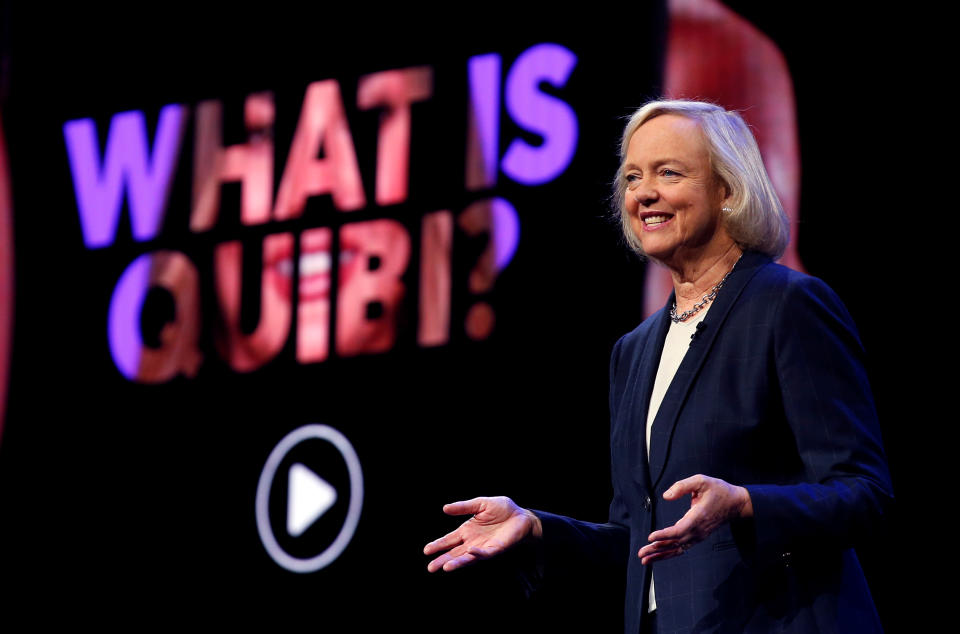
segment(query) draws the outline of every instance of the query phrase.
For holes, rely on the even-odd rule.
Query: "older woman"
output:
[[[748,128],[737,114],[702,102],[656,101],[637,110],[624,130],[616,187],[619,211],[629,245],[670,270],[675,290],[664,308],[618,341],[612,353],[610,375],[611,457],[614,492],[608,524],[595,524],[517,507],[509,498],[480,498],[443,507],[447,514],[474,514],[458,529],[425,547],[425,554],[441,553],[427,568],[449,570],[495,555],[524,539],[542,540],[547,574],[567,560],[617,562],[626,569],[625,631],[794,631],[861,632],[881,629],[851,544],[884,514],[891,499],[891,487],[856,329],[838,297],[823,282],[772,263],[788,242],[788,225]]]

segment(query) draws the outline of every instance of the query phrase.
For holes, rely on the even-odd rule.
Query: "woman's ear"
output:
[[[732,206],[733,198],[733,193],[732,189],[724,179],[720,179],[721,191],[723,195],[722,206],[724,207],[728,207]]]

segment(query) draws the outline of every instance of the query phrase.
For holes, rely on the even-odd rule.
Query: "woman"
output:
[[[624,130],[615,192],[628,244],[668,269],[675,289],[665,307],[615,344],[611,360],[611,457],[614,492],[608,524],[594,524],[520,508],[507,498],[480,498],[444,506],[445,513],[474,515],[455,531],[425,547],[425,554],[441,553],[427,568],[449,570],[495,555],[526,538],[543,542],[547,574],[569,562],[617,563],[626,569],[625,631],[861,631],[881,629],[851,544],[885,514],[892,496],[874,408],[862,363],[862,351],[852,320],[834,293],[823,282],[772,263],[787,245],[788,225],[751,134],[739,115],[702,102],[664,101],[649,103],[636,112]]]

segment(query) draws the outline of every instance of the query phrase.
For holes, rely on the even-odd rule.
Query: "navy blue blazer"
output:
[[[636,634],[645,615],[651,567],[654,573],[658,621],[660,632],[861,632],[882,630],[852,544],[886,514],[893,497],[875,409],[863,364],[863,350],[850,315],[832,290],[821,281],[774,263],[764,255],[748,252],[741,258],[717,296],[670,385],[652,426],[649,465],[646,457],[645,428],[649,401],[669,321],[669,304],[618,341],[612,353],[610,371],[611,465],[614,494],[607,524],[595,524],[537,511],[543,524],[544,574],[577,561],[601,564],[593,569],[625,578],[625,633]],[[642,567],[636,554],[652,531],[675,524],[690,507],[689,496],[668,503],[661,496],[675,481],[700,473],[748,488],[755,517],[726,524],[681,556]]]

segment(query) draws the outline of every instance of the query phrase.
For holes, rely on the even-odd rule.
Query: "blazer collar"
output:
[[[634,472],[635,479],[652,492],[658,484],[669,456],[670,445],[680,410],[696,377],[731,309],[747,284],[760,268],[772,261],[768,256],[748,250],[735,266],[711,306],[672,381],[661,404],[652,426],[648,467],[645,428],[651,393],[659,365],[665,339],[670,323],[669,311],[675,299],[673,292],[664,307],[652,317],[656,321],[651,332],[652,339],[644,348],[636,386],[639,390],[638,407],[634,411],[640,423],[641,441],[638,445],[642,452]]]

